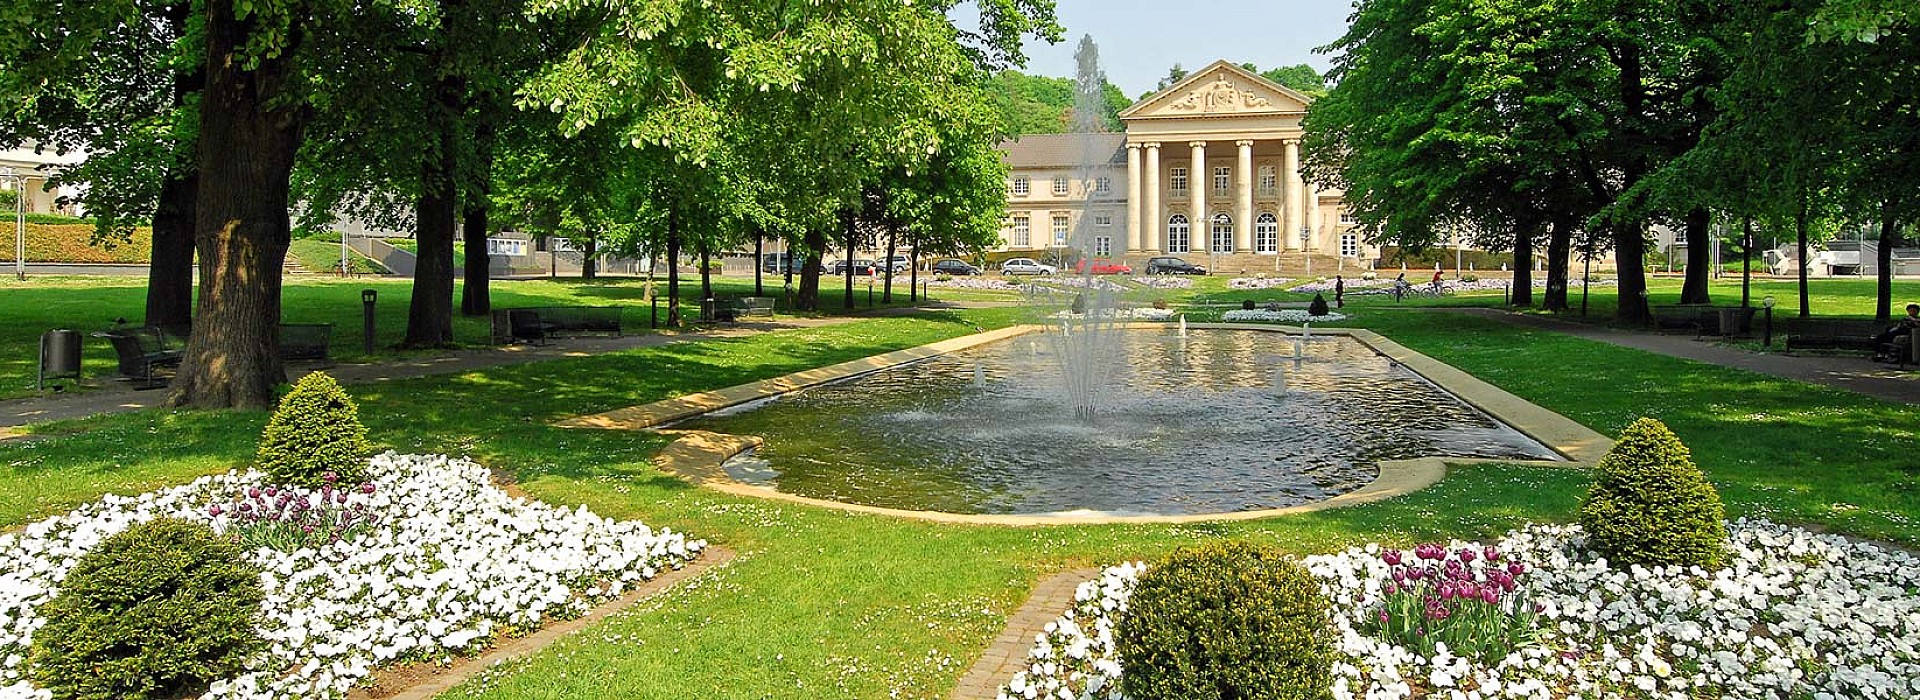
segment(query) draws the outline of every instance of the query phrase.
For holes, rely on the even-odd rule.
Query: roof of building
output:
[[[1124,166],[1126,162],[1126,135],[1118,133],[1077,134],[1029,134],[1001,143],[999,147],[1004,153],[1007,163],[1014,168],[1075,168],[1084,165],[1109,166]]]

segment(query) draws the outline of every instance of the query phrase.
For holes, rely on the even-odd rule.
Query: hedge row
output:
[[[118,243],[110,247],[89,245],[95,229],[93,225],[81,223],[63,224],[30,223],[26,225],[26,259],[30,262],[45,262],[95,264],[137,264],[149,262],[151,254],[151,230],[147,227],[139,227],[133,231],[132,240]],[[0,262],[13,262],[15,248],[11,240],[0,246]],[[11,221],[0,227],[0,233],[11,234]],[[11,238],[10,234],[0,238]]]

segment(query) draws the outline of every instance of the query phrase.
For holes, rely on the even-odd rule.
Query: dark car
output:
[[[1151,258],[1147,263],[1145,268],[1146,274],[1173,274],[1206,275],[1208,271],[1203,267],[1191,264],[1178,257],[1163,256]]]
[[[871,260],[860,259],[852,261],[853,273],[857,276],[876,275],[878,270],[878,262]],[[843,275],[847,273],[848,262],[843,259],[832,264],[831,275]]]
[[[936,273],[960,276],[976,275],[980,273],[980,269],[960,259],[943,259],[934,263],[931,267],[931,271]]]

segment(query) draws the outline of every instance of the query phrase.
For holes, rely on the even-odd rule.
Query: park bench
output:
[[[139,389],[154,388],[165,385],[160,376],[162,371],[177,368],[184,356],[184,342],[159,328],[147,326],[113,328],[92,335],[107,339],[117,355],[119,374]]]
[[[280,356],[283,360],[306,361],[324,363],[331,362],[330,349],[334,325],[330,323],[298,324],[288,324],[284,323],[279,326],[279,340]]]
[[[1652,314],[1654,329],[1660,332],[1691,332],[1697,334],[1704,334],[1703,325],[1706,316],[1716,316],[1713,322],[1717,325],[1717,314],[1710,305],[1696,304],[1658,305],[1649,308]]]
[[[749,317],[764,318],[770,320],[774,318],[774,298],[749,296],[739,298],[734,301],[732,306],[736,318]]]
[[[1886,327],[1885,323],[1868,320],[1824,318],[1793,318],[1786,321],[1786,346],[1789,351],[1803,349],[1828,349],[1857,351],[1871,353],[1876,350],[1872,339]]]
[[[523,340],[541,342],[556,336],[591,333],[603,333],[618,337],[623,334],[622,317],[624,306],[553,306],[496,309],[491,312],[491,337],[495,343],[505,343]]]

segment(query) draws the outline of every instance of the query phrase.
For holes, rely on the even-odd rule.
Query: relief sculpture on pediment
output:
[[[1250,90],[1242,90],[1223,74],[1205,87],[1194,90],[1168,104],[1168,109],[1174,111],[1228,112],[1272,106],[1271,101]]]

